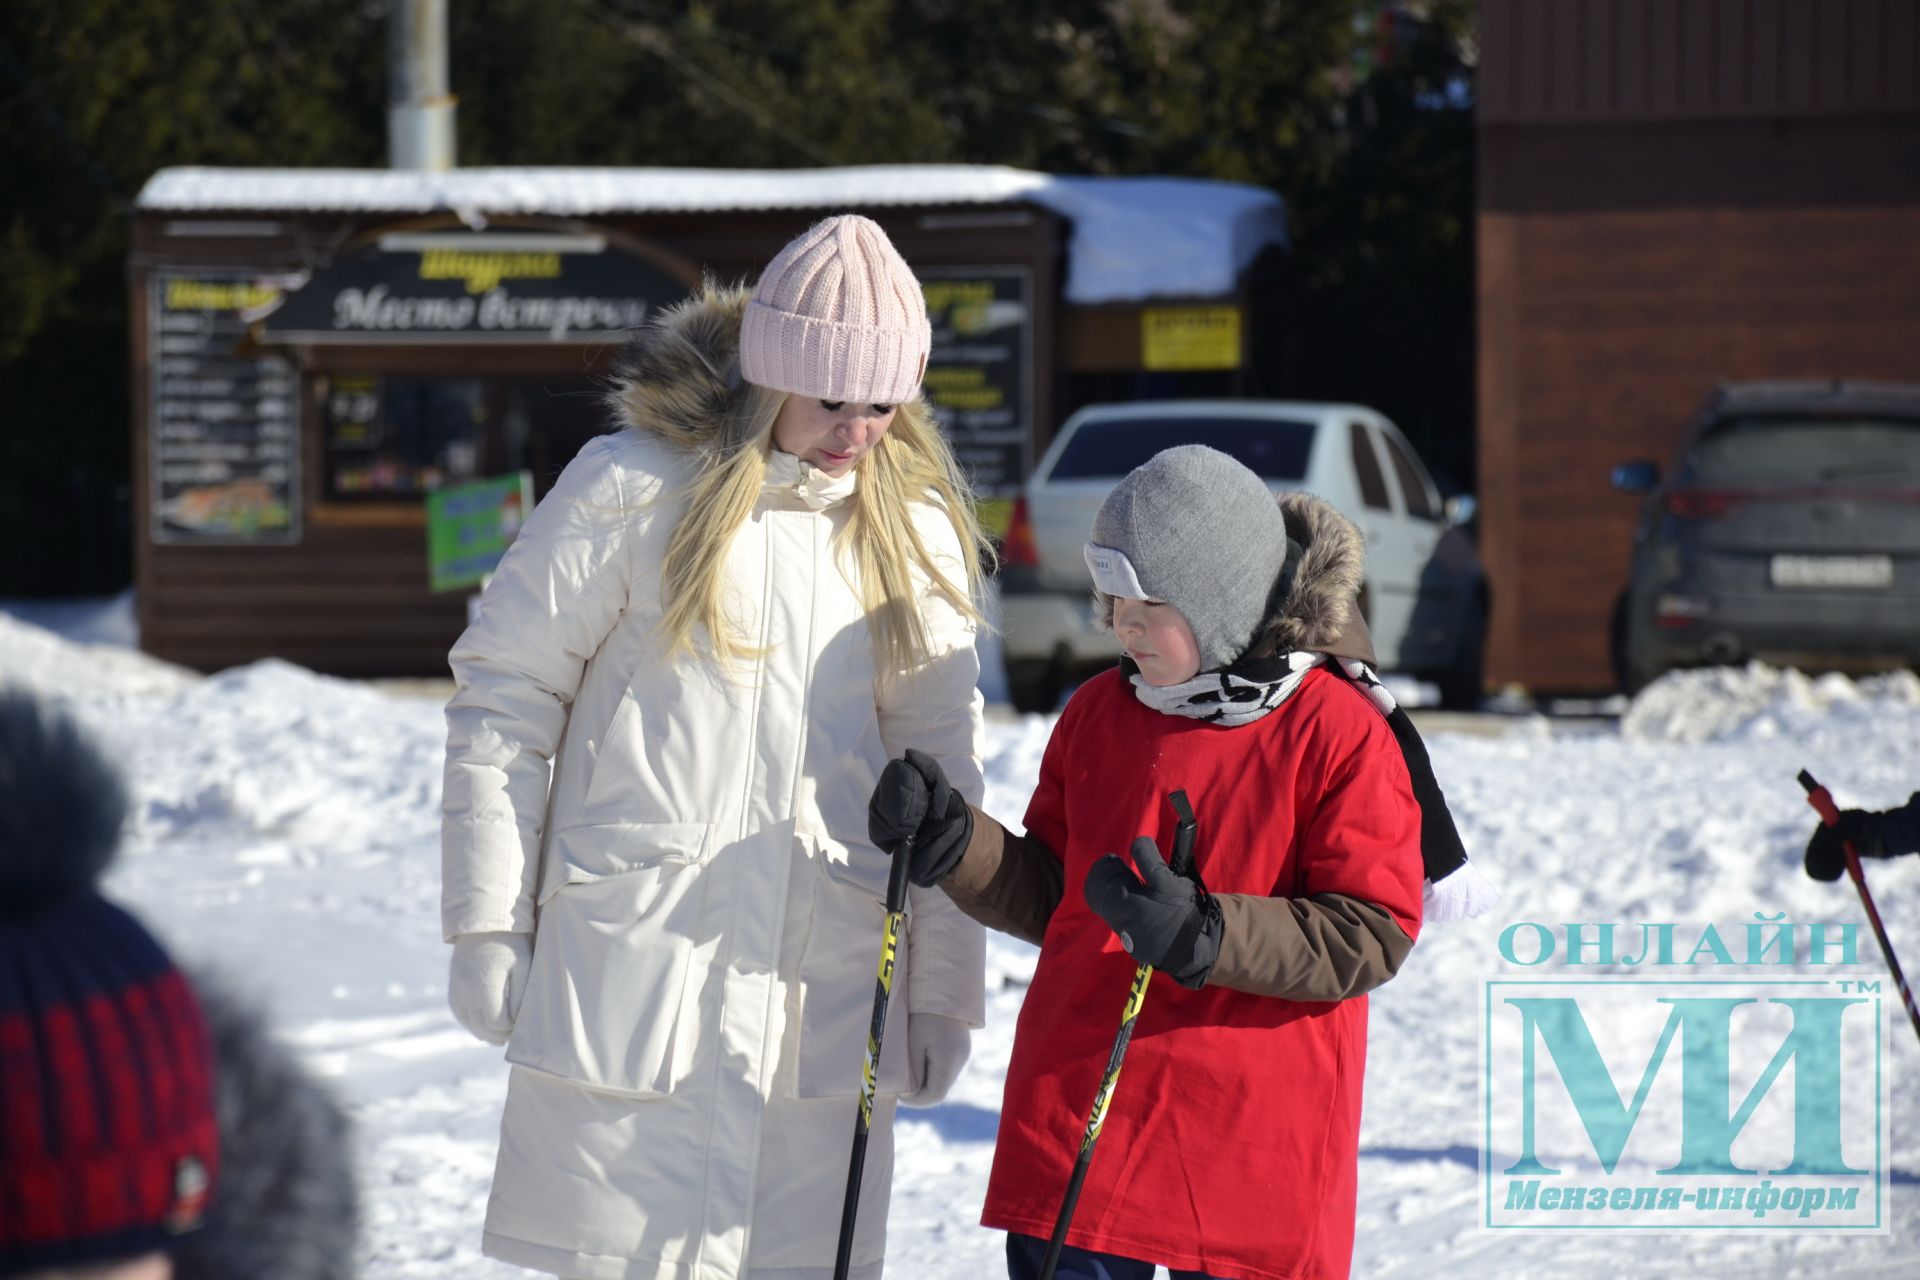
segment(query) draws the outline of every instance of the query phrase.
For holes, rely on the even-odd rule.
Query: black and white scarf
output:
[[[1254,722],[1277,708],[1296,691],[1308,671],[1326,660],[1326,655],[1296,650],[1274,658],[1243,662],[1224,670],[1200,674],[1187,681],[1169,686],[1149,685],[1130,661],[1123,661],[1139,701],[1162,714],[1183,716],[1231,728]]]
[[[1132,661],[1122,658],[1122,666],[1140,702],[1156,711],[1232,728],[1255,722],[1281,706],[1298,688],[1310,670],[1326,664],[1351,682],[1385,718],[1400,748],[1422,816],[1421,844],[1426,880],[1422,918],[1430,922],[1470,918],[1485,913],[1499,898],[1499,889],[1470,863],[1422,741],[1409,716],[1367,663],[1309,651],[1292,651],[1270,658],[1247,661],[1170,686],[1148,685]]]

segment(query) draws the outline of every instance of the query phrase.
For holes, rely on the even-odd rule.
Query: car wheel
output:
[[[1610,614],[1608,644],[1610,668],[1617,688],[1625,692],[1629,683],[1627,653],[1628,605],[1628,592],[1622,591],[1617,597]]]
[[[1462,630],[1453,662],[1437,676],[1441,708],[1451,710],[1477,710],[1485,695],[1484,656],[1489,604],[1482,591],[1477,596]]]
[[[1050,660],[1016,660],[1006,662],[1006,670],[1009,699],[1015,710],[1023,714],[1048,714],[1056,709],[1063,686],[1058,664]]]
[[[1620,608],[1619,632],[1620,636],[1619,678],[1621,690],[1630,697],[1634,696],[1665,673],[1667,666],[1646,652],[1647,647],[1636,626],[1627,602],[1623,597]]]

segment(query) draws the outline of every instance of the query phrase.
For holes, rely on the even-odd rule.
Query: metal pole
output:
[[[389,21],[389,107],[388,111],[389,165],[395,169],[442,171],[455,167],[455,131],[456,98],[449,92],[446,0],[393,0]]]
[[[862,1083],[840,1228],[834,1275],[836,1280],[848,1279],[860,1189],[869,1135],[882,1042],[899,938],[903,930],[913,843],[911,835],[903,840],[894,854],[888,882],[885,923],[874,1000],[862,1076]]]
[[[1149,965],[1139,965],[1123,1011],[1123,1017],[1098,1091],[1087,1121],[1078,1153],[1039,1274],[1039,1280],[1050,1280],[1054,1277],[1092,1156],[1106,1117],[1130,1040],[1154,970]]]
[[[1154,970],[1149,965],[1138,964],[1110,1056],[1086,1124],[1076,1160],[1039,1273],[1039,1280],[1053,1280],[1094,1150],[1106,1118],[1130,1041]],[[1197,824],[1184,789],[1170,793],[1169,802],[1177,816],[1173,855],[1168,865],[1175,873],[1200,883],[1194,864],[1193,848]]]

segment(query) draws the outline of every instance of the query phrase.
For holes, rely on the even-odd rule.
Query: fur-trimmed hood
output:
[[[351,1280],[360,1272],[360,1194],[354,1166],[350,1123],[339,1103],[270,1033],[262,1014],[216,974],[197,970],[191,976],[207,1020],[214,1051],[221,1166],[205,1228],[183,1237],[175,1250],[175,1280]]]
[[[1422,814],[1421,847],[1426,881],[1422,914],[1429,922],[1471,918],[1486,913],[1501,895],[1496,885],[1470,862],[1416,726],[1371,669],[1377,665],[1370,634],[1357,602],[1365,571],[1365,542],[1354,524],[1323,499],[1303,492],[1286,492],[1278,497],[1288,538],[1302,548],[1291,586],[1255,642],[1253,653],[1275,654],[1294,649],[1318,652],[1349,661],[1332,664],[1384,714],[1404,760],[1413,794]]]
[[[750,293],[744,286],[727,286],[708,280],[687,300],[654,313],[628,342],[614,370],[607,401],[617,422],[625,427],[652,434],[670,446],[705,463],[721,459],[746,442],[749,387],[740,373],[739,352],[742,321]]]
[[[1372,641],[1356,603],[1366,569],[1364,542],[1357,528],[1328,501],[1304,492],[1289,492],[1279,496],[1287,537],[1302,549],[1289,589],[1276,606],[1251,647],[1253,653],[1282,653],[1294,650],[1317,651],[1374,663]]]

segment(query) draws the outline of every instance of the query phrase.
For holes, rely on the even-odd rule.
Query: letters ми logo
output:
[[[1486,1134],[1482,1155],[1485,1226],[1500,1229],[1885,1231],[1886,1117],[1880,1000],[1862,982],[1758,979],[1704,982],[1608,979],[1488,982],[1484,1018]]]

